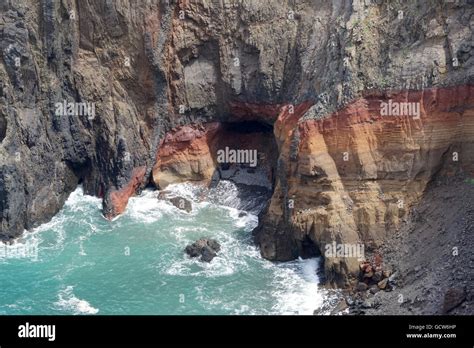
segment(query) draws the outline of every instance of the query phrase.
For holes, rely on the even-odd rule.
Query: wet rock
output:
[[[189,200],[183,197],[179,196],[173,196],[171,192],[167,191],[163,191],[158,194],[158,199],[167,201],[174,205],[177,208],[185,211],[189,213],[192,211],[192,202]]]
[[[186,246],[185,251],[190,257],[197,257],[201,256],[200,260],[204,262],[211,262],[213,258],[217,255],[221,248],[219,243],[212,239],[207,239],[203,238],[198,240],[192,244]]]
[[[359,282],[357,285],[356,290],[361,292],[362,291],[366,291],[368,289],[368,285],[362,282]]]
[[[216,252],[216,253],[220,251],[221,248],[219,243],[216,240],[210,239],[207,242],[208,246],[214,251]]]
[[[207,262],[211,262],[212,260],[216,255],[216,253],[208,246],[206,246],[202,248],[201,253],[201,261]]]
[[[466,296],[466,294],[463,288],[457,287],[459,288],[450,288],[446,291],[444,299],[443,308],[443,313],[445,314],[447,313],[458,306],[465,300]]]
[[[169,199],[170,203],[171,203],[176,207],[189,213],[192,211],[192,202],[182,197],[174,197]]]

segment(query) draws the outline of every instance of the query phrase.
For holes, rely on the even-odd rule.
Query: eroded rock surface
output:
[[[191,180],[211,182],[218,166],[214,152],[222,146],[254,148],[268,156],[261,161],[275,192],[255,234],[263,256],[272,260],[289,260],[301,255],[322,253],[327,243],[363,244],[373,250],[402,223],[408,210],[416,205],[427,184],[437,176],[471,175],[473,159],[473,32],[472,5],[470,1],[444,2],[340,1],[273,1],[201,0],[129,2],[53,0],[1,1],[0,7],[0,238],[10,239],[51,218],[61,208],[69,193],[81,182],[86,193],[104,198],[104,215],[110,219],[124,211],[129,198],[151,181],[161,188],[170,183]],[[358,261],[353,258],[325,258],[324,266],[329,283],[345,286],[358,272]],[[391,100],[420,103],[420,116],[381,116],[380,103]],[[223,124],[252,121],[273,127],[273,134],[229,136]],[[95,104],[94,116],[77,114],[56,115],[56,103],[90,102]]]

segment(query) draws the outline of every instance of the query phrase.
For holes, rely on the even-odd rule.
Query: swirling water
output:
[[[131,198],[125,214],[111,222],[102,218],[100,199],[85,195],[80,186],[71,194],[62,210],[49,222],[25,234],[23,238],[13,246],[0,245],[0,314],[86,314],[90,315],[125,314],[311,314],[327,300],[328,294],[318,286],[318,259],[297,260],[285,263],[275,263],[262,259],[252,240],[251,232],[258,222],[257,216],[251,213],[242,216],[234,206],[239,199],[236,187],[228,181],[219,191],[209,192],[206,201],[200,201],[197,187],[189,184],[172,185],[169,190],[193,200],[193,211],[187,214],[165,201],[157,199],[158,191],[145,190],[140,196]],[[185,246],[201,237],[212,237],[220,242],[222,250],[210,264],[188,257],[183,251]],[[20,246],[24,252],[14,252]]]

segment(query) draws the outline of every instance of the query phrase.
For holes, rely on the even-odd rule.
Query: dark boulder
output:
[[[192,211],[192,202],[189,200],[183,197],[179,196],[173,196],[171,195],[173,194],[168,191],[163,191],[158,194],[158,199],[168,201],[176,207],[189,213]]]
[[[196,257],[201,256],[200,260],[206,262],[210,262],[217,254],[221,248],[219,243],[212,239],[208,239],[202,238],[191,244],[185,247],[185,252],[191,257]]]
[[[169,200],[173,205],[179,209],[183,210],[189,213],[192,211],[192,202],[182,197],[172,197],[174,198],[170,198]]]
[[[212,260],[216,255],[216,253],[208,246],[206,246],[202,248],[201,253],[201,261],[208,262],[212,261]]]

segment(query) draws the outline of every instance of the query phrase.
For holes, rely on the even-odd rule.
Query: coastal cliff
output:
[[[283,261],[301,256],[322,255],[328,284],[346,287],[358,277],[359,261],[352,257],[324,257],[325,245],[335,242],[342,244],[363,244],[368,252],[377,250],[408,216],[424,194],[429,183],[440,177],[472,177],[474,136],[473,93],[474,59],[472,1],[394,3],[390,1],[277,1],[197,0],[132,2],[53,0],[3,1],[0,5],[0,190],[0,239],[8,241],[55,216],[77,184],[82,183],[85,193],[103,198],[103,215],[110,220],[125,210],[129,198],[150,183],[161,189],[172,183],[190,180],[210,182],[219,168],[216,151],[225,147],[255,150],[274,193],[254,234],[264,258]],[[418,113],[385,114],[382,106],[392,102],[419,105]],[[70,112],[58,112],[58,104],[94,106],[87,113],[73,107]],[[252,131],[243,131],[236,124],[251,125]]]

